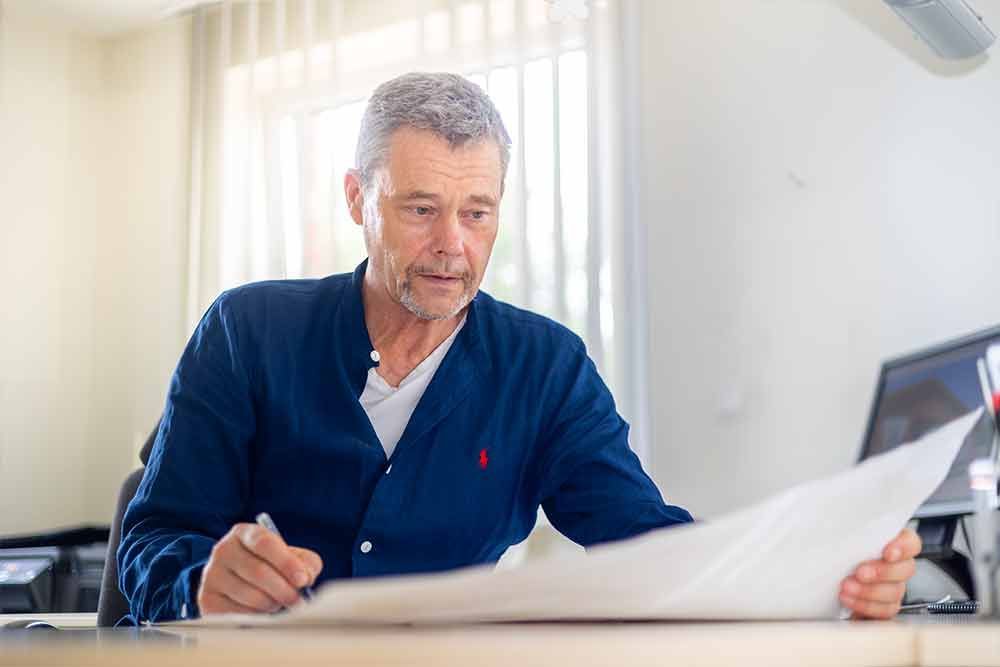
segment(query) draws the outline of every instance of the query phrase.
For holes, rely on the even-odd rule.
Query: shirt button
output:
[[[362,542],[360,546],[360,551],[364,554],[368,554],[372,549],[372,542],[366,540],[366,541]]]
[[[392,464],[390,464],[387,468],[385,472],[386,476],[387,475],[390,473],[392,466]]]
[[[378,363],[380,360],[380,355],[378,351],[376,350],[372,350],[370,354],[370,357],[372,361]]]

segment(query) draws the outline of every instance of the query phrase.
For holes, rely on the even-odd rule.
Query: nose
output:
[[[464,243],[461,222],[457,212],[440,218],[435,226],[434,247],[434,254],[440,256],[459,256],[463,255]]]

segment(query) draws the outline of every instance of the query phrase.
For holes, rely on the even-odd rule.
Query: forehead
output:
[[[465,143],[454,147],[445,139],[433,132],[406,127],[395,131],[390,138],[386,167],[393,190],[397,192],[418,189],[435,191],[466,190],[481,190],[498,196],[501,188],[502,170],[500,149],[496,142],[490,139]]]

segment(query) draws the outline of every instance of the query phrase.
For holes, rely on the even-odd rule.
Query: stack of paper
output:
[[[324,586],[313,601],[282,614],[253,616],[231,615],[208,617],[194,623],[234,625],[278,625],[352,623],[424,623],[540,620],[649,619],[829,619],[839,615],[839,584],[860,562],[876,557],[944,478],[961,445],[980,416],[980,410],[955,421],[913,443],[863,463],[845,473],[796,486],[761,503],[713,521],[660,530],[630,540],[591,549],[587,554],[538,562],[514,569],[473,568],[443,574],[335,581]]]

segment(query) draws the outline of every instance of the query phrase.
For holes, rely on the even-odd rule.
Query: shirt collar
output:
[[[367,258],[353,270],[350,283],[344,292],[339,310],[336,345],[342,356],[352,388],[357,396],[361,396],[368,376],[368,371],[379,363],[371,356],[374,349],[364,319],[363,288],[368,262]],[[442,365],[449,365],[449,357],[462,356],[461,362],[472,362],[481,372],[490,368],[489,357],[482,343],[477,303],[481,298],[478,292],[467,308],[465,323]]]

